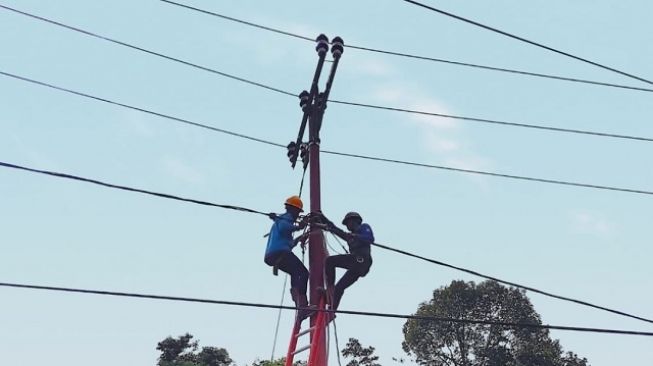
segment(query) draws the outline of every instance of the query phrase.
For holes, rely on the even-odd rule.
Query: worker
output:
[[[345,290],[360,278],[365,276],[369,271],[372,264],[371,249],[371,245],[374,241],[374,236],[371,228],[368,224],[364,223],[362,217],[357,212],[349,212],[345,216],[341,223],[347,227],[349,232],[345,232],[323,216],[323,223],[326,224],[326,229],[346,241],[349,247],[349,254],[339,255],[335,255],[327,257],[325,263],[325,274],[327,286],[327,295],[331,310],[337,310],[342,296]],[[347,269],[345,273],[335,285],[335,267]],[[332,318],[336,315],[332,313]]]
[[[302,262],[292,251],[293,247],[302,240],[306,240],[303,236],[293,239],[293,233],[304,229],[308,225],[308,220],[303,220],[297,223],[296,222],[301,212],[303,212],[303,203],[299,196],[291,196],[285,202],[285,213],[279,215],[272,213],[268,216],[274,221],[269,234],[264,259],[265,263],[274,268],[274,274],[279,269],[291,276],[291,287],[290,291],[292,299],[297,307],[304,308],[297,313],[298,320],[302,320],[311,314],[308,308],[307,291],[307,284],[309,277],[309,272]]]

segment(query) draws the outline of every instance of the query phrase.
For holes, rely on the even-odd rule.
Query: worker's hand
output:
[[[308,225],[309,221],[307,218],[309,216],[305,216],[298,222],[297,226],[299,229],[303,229]]]
[[[273,221],[277,219],[278,217],[276,213],[269,213],[268,216],[272,221],[273,219]]]
[[[320,212],[319,221],[319,222],[325,225],[326,225],[327,228],[331,228],[335,226],[326,216],[321,213]]]
[[[332,221],[328,220],[327,219],[326,224],[329,229],[333,229],[337,227],[336,226]]]

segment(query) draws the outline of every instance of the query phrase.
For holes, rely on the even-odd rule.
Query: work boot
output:
[[[297,315],[297,320],[302,321],[310,316],[315,312],[317,307],[313,305],[309,306],[308,301],[306,294],[298,294],[297,297],[296,306],[303,309],[298,310]]]

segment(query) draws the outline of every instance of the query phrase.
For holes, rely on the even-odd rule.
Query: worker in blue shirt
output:
[[[292,252],[292,248],[303,238],[301,236],[293,240],[293,233],[304,229],[308,223],[307,219],[295,224],[300,214],[303,210],[303,203],[298,196],[291,196],[285,202],[286,213],[280,215],[274,214],[270,214],[270,218],[274,221],[270,231],[266,248],[264,260],[266,264],[273,267],[276,275],[276,269],[279,269],[291,276],[291,296],[296,306],[306,308],[308,307],[307,292],[307,284],[309,277],[309,272],[300,259]],[[300,320],[306,317],[310,314],[310,310],[306,309],[297,313]]]
[[[328,256],[326,259],[325,266],[325,274],[327,286],[327,295],[329,299],[330,308],[336,311],[346,288],[350,286],[360,278],[365,276],[369,271],[372,264],[371,249],[371,245],[374,241],[374,236],[371,228],[368,224],[364,223],[362,217],[357,212],[348,212],[341,223],[347,227],[348,233],[336,226],[330,221],[323,217],[326,229],[343,239],[347,241],[349,248],[349,254]],[[343,268],[347,270],[345,273],[335,285],[335,267]]]

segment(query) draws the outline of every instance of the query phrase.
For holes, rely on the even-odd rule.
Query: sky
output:
[[[652,196],[513,180],[322,155],[322,210],[335,221],[354,209],[373,227],[378,242],[515,282],[652,318],[653,296],[650,290]],[[4,168],[0,170],[0,281],[279,304],[284,278],[274,276],[262,260],[270,221],[261,216],[161,199]],[[0,161],[268,212],[282,210],[285,197],[297,193],[302,172],[290,169],[284,150],[0,76]],[[295,138],[301,117],[298,100],[0,9],[0,70],[147,109],[284,144]],[[277,311],[269,310],[0,288],[0,349],[4,363],[15,365],[153,365],[158,357],[155,344],[166,337],[192,333],[202,345],[225,347],[239,366],[270,357]],[[323,149],[495,172],[653,191],[652,143],[500,126],[329,104],[321,132]],[[344,49],[332,91],[334,99],[525,123],[653,137],[651,93],[533,78]],[[321,33],[358,45],[460,61],[644,87],[648,85],[484,30],[399,1],[312,2],[216,1],[185,0],[186,4],[313,37]],[[270,33],[156,1],[20,1],[0,0],[1,4],[228,73],[297,93],[309,86],[317,58],[311,43]],[[647,78],[653,78],[653,32],[649,18],[653,8],[649,1],[557,0],[531,2],[440,0],[425,3]],[[340,309],[410,314],[434,291],[454,280],[480,281],[475,277],[376,248],[371,272],[346,292]],[[591,365],[644,364],[653,357],[650,340],[643,337],[552,331],[563,347],[589,359]],[[653,331],[650,324],[532,294],[528,296],[546,324]],[[383,366],[404,355],[401,349],[403,321],[340,315],[337,322],[341,347],[350,336],[376,348]],[[275,357],[284,355],[292,325],[292,313],[283,313]]]

